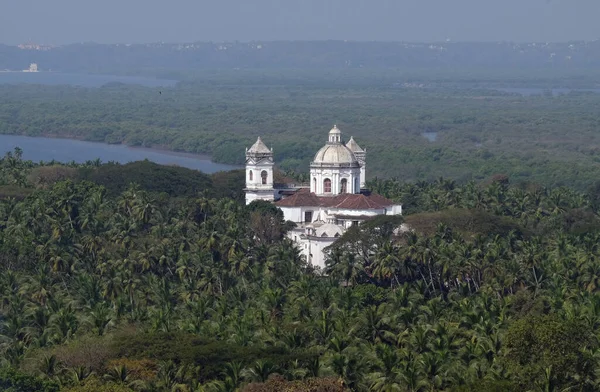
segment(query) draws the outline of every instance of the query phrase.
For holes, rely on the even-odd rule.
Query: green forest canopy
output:
[[[600,273],[598,267],[600,230],[598,186],[583,194],[573,189],[511,186],[500,176],[486,184],[460,183],[443,179],[433,182],[405,183],[395,180],[373,180],[368,185],[389,198],[406,203],[407,219],[415,231],[393,234],[397,219],[378,219],[357,227],[329,250],[325,275],[306,264],[295,245],[281,235],[257,238],[261,227],[251,214],[281,219],[280,213],[264,204],[247,206],[221,194],[219,186],[236,181],[216,180],[187,169],[158,168],[149,162],[126,165],[74,165],[71,171],[49,171],[41,182],[39,168],[21,160],[19,150],[0,160],[0,186],[24,191],[18,197],[0,198],[0,384],[12,391],[220,391],[346,391],[488,391],[565,390],[594,391],[599,389]],[[102,174],[121,171],[125,177],[151,171],[156,181],[108,191]],[[173,192],[182,179],[195,177],[204,188],[196,194]]]
[[[245,150],[260,135],[274,150],[277,163],[282,169],[306,173],[310,159],[326,140],[327,132],[334,123],[338,124],[347,138],[354,136],[360,144],[368,149],[368,176],[415,181],[435,179],[442,176],[464,182],[472,179],[478,181],[498,173],[508,174],[513,182],[527,181],[549,186],[570,185],[583,190],[599,176],[598,106],[600,94],[580,91],[562,95],[523,96],[491,90],[502,86],[535,87],[571,86],[592,88],[598,84],[596,75],[571,73],[552,77],[541,75],[465,73],[447,71],[430,74],[402,70],[290,71],[203,71],[172,88],[151,88],[113,84],[98,88],[28,85],[0,85],[0,133],[21,134],[36,136],[50,135],[140,146],[158,146],[180,151],[212,154],[214,161],[242,164]],[[438,134],[433,143],[421,135],[426,132]]]

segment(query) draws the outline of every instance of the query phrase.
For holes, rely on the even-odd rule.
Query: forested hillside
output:
[[[282,238],[287,226],[280,212],[269,203],[243,204],[221,194],[238,180],[204,176],[186,169],[162,168],[149,163],[126,165],[39,166],[21,160],[18,150],[0,160],[0,189],[11,190],[13,196],[0,198],[0,388],[19,391],[346,391],[564,391],[594,391],[600,389],[599,368],[600,298],[599,289],[600,193],[596,187],[585,194],[568,188],[518,187],[500,175],[480,184],[443,180],[409,184],[395,180],[370,181],[369,187],[406,205],[405,221],[414,229],[401,235],[396,229],[401,221],[383,216],[349,230],[329,252],[325,276],[306,264],[292,243]],[[137,173],[149,173],[155,181],[110,188],[112,175],[122,169],[123,177],[135,179]],[[177,186],[183,178],[197,185],[197,193],[179,194]]]

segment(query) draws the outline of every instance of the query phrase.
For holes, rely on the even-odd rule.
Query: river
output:
[[[522,88],[498,88],[495,90],[499,91],[514,94],[518,94],[524,96],[541,95],[545,94],[550,93],[554,96],[557,96],[571,93],[572,92],[581,92],[596,93],[600,93],[600,89],[596,88],[584,89],[555,88],[554,89],[532,88]]]
[[[22,136],[16,135],[0,135],[0,156],[17,147],[23,149],[23,158],[34,162],[45,161],[74,162],[81,163],[99,158],[103,162],[113,161],[123,163],[147,159],[153,162],[166,165],[176,165],[209,173],[239,169],[240,166],[229,165],[212,162],[208,156],[173,152],[146,148],[130,147],[123,145],[116,145],[67,139]]]
[[[92,74],[64,73],[56,72],[0,72],[0,84],[29,84],[52,85],[73,85],[85,87],[100,87],[108,83],[119,83],[146,86],[147,87],[153,87],[174,86],[177,82],[176,80],[158,79],[149,77],[133,76],[120,76],[114,75]]]

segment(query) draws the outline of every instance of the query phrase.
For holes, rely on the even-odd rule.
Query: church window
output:
[[[253,181],[253,172],[251,169],[249,172],[249,181]]]
[[[355,178],[355,193],[360,193],[360,187],[359,178]]]
[[[347,186],[348,182],[345,178],[341,180],[341,188],[340,193],[342,193],[343,194],[348,192],[347,190]]]
[[[262,183],[264,185],[268,184],[267,183],[268,174],[266,170],[265,172],[264,169],[261,173]]]
[[[305,211],[304,221],[307,223],[313,222],[312,221],[313,211]]]
[[[331,193],[332,190],[331,185],[331,180],[329,179],[325,179],[323,183],[324,187],[324,193]]]
[[[317,191],[317,180],[315,176],[313,179],[313,187],[315,194]]]

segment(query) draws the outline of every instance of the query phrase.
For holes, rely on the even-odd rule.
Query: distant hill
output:
[[[409,68],[446,67],[534,69],[541,68],[590,69],[600,67],[600,41],[561,43],[458,43],[448,42],[431,44],[419,43],[387,42],[303,41],[277,41],[273,42],[251,42],[167,44],[163,43],[143,44],[100,44],[86,43],[52,47],[41,47],[34,45],[6,46],[0,44],[0,69],[21,70],[33,62],[39,63],[40,69],[67,72],[88,72],[139,73],[157,70],[177,70],[231,68],[382,68],[405,67]]]

